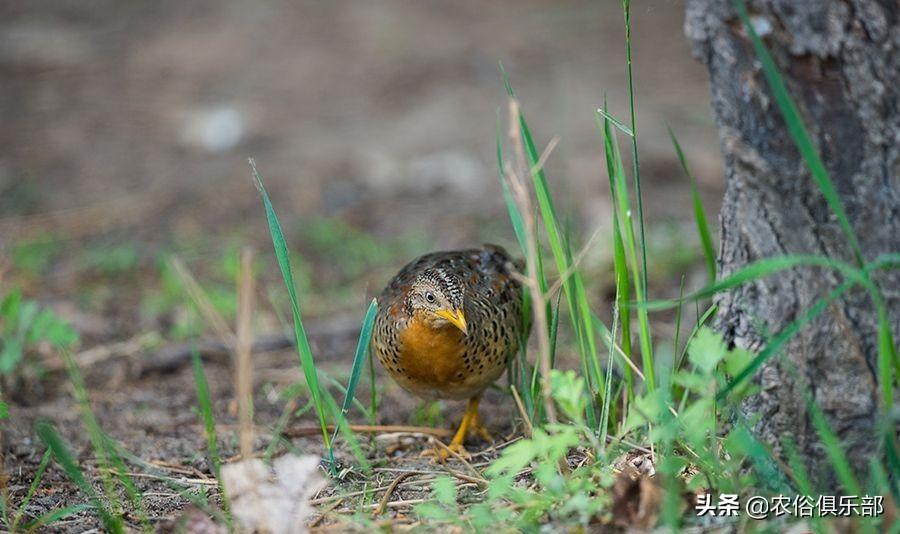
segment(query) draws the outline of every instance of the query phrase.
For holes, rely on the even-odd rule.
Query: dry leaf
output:
[[[628,528],[648,529],[654,526],[658,518],[661,496],[661,491],[654,477],[647,474],[647,465],[642,461],[643,472],[633,465],[626,465],[616,478],[613,488],[613,500],[612,509],[613,523],[618,526]]]
[[[221,474],[234,520],[244,531],[277,534],[294,534],[307,532],[306,523],[313,511],[307,501],[324,486],[325,482],[318,472],[319,457],[311,456],[284,455],[273,462],[274,473],[261,459],[251,459],[223,466]]]

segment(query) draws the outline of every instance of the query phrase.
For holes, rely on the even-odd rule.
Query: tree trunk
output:
[[[865,262],[900,248],[900,4],[895,0],[761,0],[748,3],[751,20],[773,55],[830,174],[860,242]],[[798,153],[774,101],[749,38],[729,0],[688,0],[685,26],[696,56],[709,67],[713,105],[726,165],[727,187],[720,217],[721,242],[719,262],[722,277],[757,259],[787,254],[817,254],[855,263],[849,243]],[[868,293],[857,287],[829,307],[794,337],[781,354],[769,360],[755,376],[760,391],[743,404],[759,436],[781,454],[782,437],[790,436],[807,462],[815,481],[831,486],[836,483],[824,467],[829,463],[806,408],[804,394],[807,390],[826,416],[862,481],[870,459],[882,453],[877,425],[881,404],[877,371],[876,312]],[[718,297],[717,327],[731,344],[756,350],[842,281],[841,275],[821,267],[787,270]],[[886,299],[895,338],[900,331],[900,273],[882,270],[874,278]]]

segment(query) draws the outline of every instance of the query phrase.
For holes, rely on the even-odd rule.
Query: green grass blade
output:
[[[630,300],[631,291],[625,247],[618,217],[613,213],[613,262],[616,285],[616,301],[615,305],[620,317],[622,333],[621,346],[623,352],[628,358],[632,358],[631,335],[631,308],[626,305]],[[614,177],[617,171],[614,154],[607,153],[607,169],[609,180],[611,198],[615,198],[615,190]],[[629,399],[633,399],[634,395],[632,368],[626,365],[624,369],[624,373]]]
[[[892,362],[899,378],[900,376],[900,361],[897,356],[887,309],[880,296],[876,301],[878,328],[877,336],[878,342],[878,369],[885,409],[891,409],[894,405],[893,395]]]
[[[690,181],[691,193],[695,220],[706,262],[710,281],[716,280],[716,254],[701,197],[700,196],[695,178],[688,165],[686,158],[680,145],[672,129],[668,128],[669,135],[672,141],[682,168]]]
[[[547,235],[556,265],[557,271],[560,275],[569,271],[572,265],[573,257],[568,239],[561,233],[551,193],[543,168],[539,166],[540,157],[524,115],[520,108],[519,124],[523,146],[531,169],[531,177],[544,229]],[[583,367],[589,383],[597,393],[602,389],[601,374],[597,357],[596,343],[590,321],[590,310],[580,273],[576,269],[562,284]],[[515,98],[509,79],[501,65],[501,70],[509,97]],[[596,421],[592,411],[587,417],[592,426]]]
[[[360,466],[362,471],[368,475],[371,475],[371,466],[355,434],[345,419],[341,417],[341,411],[338,406],[336,401],[332,395],[328,394],[325,397],[326,406],[333,419],[337,422],[334,429],[341,431],[346,443],[350,449]],[[328,452],[328,456],[326,464],[333,475],[337,475],[337,464],[335,460],[333,446]]]
[[[558,225],[558,220],[550,191],[543,168],[537,168],[540,156],[535,145],[526,120],[520,108],[519,121],[522,141],[529,165],[532,169],[532,181],[534,186],[542,221],[547,234],[557,267],[557,271],[561,274],[567,271],[566,257],[563,244],[563,238]],[[572,298],[572,276],[563,284],[567,299],[570,303],[570,310],[574,319],[574,302]],[[506,89],[510,98],[516,98],[508,78],[500,65]]]
[[[896,268],[900,267],[900,253],[888,253],[879,256],[865,267],[866,272],[870,272],[873,270],[884,268]]]
[[[58,521],[94,508],[92,504],[82,503],[50,511],[27,523],[23,526],[25,530],[30,532],[44,526],[49,526]]]
[[[19,505],[9,527],[11,532],[15,532],[18,524],[26,508],[39,486],[45,471],[51,458],[52,450],[48,447],[42,457],[33,479],[25,496]]]
[[[828,172],[817,150],[814,145],[801,116],[798,108],[789,93],[779,70],[774,60],[754,28],[743,0],[732,0],[756,51],[775,101],[784,119],[793,140],[830,208],[834,213],[848,240],[858,265],[863,265],[863,257],[858,240]]]
[[[332,438],[332,445],[333,443],[341,424],[345,423],[346,417],[349,412],[352,402],[355,397],[355,393],[369,349],[375,320],[377,314],[378,306],[376,299],[373,299],[368,307],[362,326],[351,370],[350,378],[347,386],[339,417],[339,422],[334,431]]]
[[[377,424],[378,400],[378,392],[376,385],[374,358],[373,350],[368,351],[368,366],[370,381],[370,396],[371,394],[370,404],[368,412],[369,416],[369,424],[373,426]]]
[[[218,483],[218,488],[222,497],[223,506],[225,507],[226,517],[230,517],[227,506],[228,501],[226,491],[220,473],[222,462],[218,451],[216,426],[210,394],[201,359],[195,349],[192,353],[192,360],[199,407],[204,426],[204,432],[211,464]]]
[[[678,355],[680,351],[680,339],[682,320],[682,306],[680,302],[676,309],[675,326],[675,330],[673,342],[673,354],[676,355],[673,365],[672,371],[673,373],[678,370],[679,360]],[[685,275],[682,275],[679,287],[679,301],[683,303]]]
[[[845,278],[861,285],[874,295],[878,295],[878,290],[868,278],[864,272],[850,265],[835,259],[823,256],[809,255],[786,255],[758,260],[739,269],[728,276],[687,296],[684,300],[691,301],[709,298],[715,294],[770,275],[780,271],[798,267],[821,267],[833,269],[841,273]],[[648,302],[644,306],[652,310],[668,309],[677,306],[677,299]],[[632,303],[633,306],[640,307],[639,303]]]
[[[124,489],[133,509],[135,514],[138,518],[144,531],[149,532],[153,532],[144,504],[143,495],[139,488],[135,485],[123,460],[117,453],[111,437],[103,432],[103,441],[113,468],[113,471]]]
[[[630,137],[634,137],[634,132],[626,125],[602,108],[597,109],[597,111],[604,119],[609,121],[614,126],[625,134]]]
[[[101,520],[108,531],[117,533],[125,531],[120,517],[112,516],[84,475],[71,452],[70,448],[50,423],[41,421],[36,424],[36,433],[52,453],[54,458],[66,474],[89,499],[90,505],[100,516]]]
[[[325,446],[330,449],[330,442],[325,415],[326,411],[311,350],[302,321],[288,250],[282,229],[272,204],[256,168],[255,163],[252,159],[249,161],[256,186],[260,193],[262,198],[277,260],[289,296],[294,322],[295,338],[297,350],[302,371],[312,396],[319,420]]]
[[[605,387],[599,428],[600,430],[600,442],[602,450],[606,449],[610,408],[613,400],[612,390],[612,379],[614,364],[614,354],[616,337],[616,333],[618,329],[619,313],[618,303],[619,299],[617,294],[616,303],[613,307],[613,316],[612,327],[610,331],[610,341],[608,349],[607,364],[605,380]]]
[[[634,231],[631,206],[626,178],[619,148],[609,122],[598,113],[597,119],[603,138],[608,171],[611,171],[610,180],[611,193],[613,202],[614,216],[617,219],[631,271],[631,279],[634,285],[636,301],[640,303],[646,303],[646,288],[644,274],[641,270]],[[643,370],[647,389],[651,392],[655,390],[655,376],[651,333],[648,314],[645,307],[641,305],[637,309],[639,337]]]
[[[641,282],[645,292],[648,287],[648,275],[645,224],[641,187],[641,179],[636,120],[633,71],[632,66],[631,15],[631,0],[622,0],[623,7],[627,71],[627,82],[631,129],[632,135],[630,135],[632,150],[633,178],[635,193],[640,236],[641,258]],[[650,385],[654,381],[650,379]]]

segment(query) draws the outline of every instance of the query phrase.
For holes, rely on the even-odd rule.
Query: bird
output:
[[[426,400],[468,400],[466,411],[456,432],[446,448],[422,452],[438,461],[446,460],[452,452],[463,457],[470,457],[463,444],[468,435],[478,435],[491,442],[490,435],[480,422],[478,408],[482,392],[499,378],[528,336],[528,323],[523,316],[523,288],[514,273],[523,271],[522,261],[514,261],[501,246],[486,244],[479,248],[434,252],[416,258],[401,269],[389,282],[378,299],[379,307],[373,332],[374,352],[390,376],[405,390]]]

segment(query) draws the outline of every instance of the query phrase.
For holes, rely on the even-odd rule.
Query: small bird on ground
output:
[[[372,343],[380,361],[395,381],[406,390],[425,399],[468,400],[467,410],[448,448],[460,455],[468,455],[462,444],[469,434],[478,434],[490,442],[490,436],[479,421],[478,409],[481,393],[502,374],[528,333],[522,317],[522,286],[511,274],[523,266],[514,262],[503,248],[495,245],[485,245],[480,248],[432,253],[419,257],[402,268],[381,293]],[[426,451],[442,461],[448,457],[448,452],[442,449],[438,451]]]

